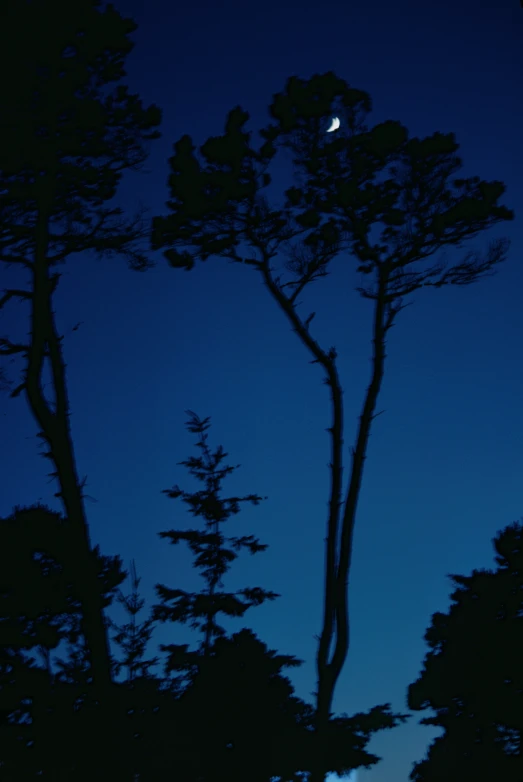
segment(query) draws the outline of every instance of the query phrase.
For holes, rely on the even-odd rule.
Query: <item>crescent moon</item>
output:
[[[340,121],[338,117],[333,117],[331,122],[331,126],[328,128],[327,132],[332,132],[336,130],[340,127]]]

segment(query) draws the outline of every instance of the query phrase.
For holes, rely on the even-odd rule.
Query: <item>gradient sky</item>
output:
[[[426,649],[423,637],[433,612],[449,607],[449,575],[493,564],[491,540],[498,530],[523,516],[523,435],[522,196],[523,11],[517,0],[442,2],[436,6],[405,0],[394,3],[303,2],[284,7],[272,0],[260,5],[230,0],[190,4],[181,12],[164,0],[117,0],[117,8],[140,23],[127,71],[130,89],[163,108],[162,139],[152,144],[145,173],[126,175],[117,202],[133,211],[142,202],[155,214],[166,213],[168,159],[174,142],[186,132],[199,144],[222,131],[226,113],[238,103],[250,113],[253,132],[267,124],[270,100],[292,74],[305,78],[330,70],[372,96],[371,125],[389,118],[400,120],[414,136],[455,131],[464,163],[463,175],[503,180],[508,188],[501,202],[515,210],[517,218],[470,242],[470,248],[483,249],[489,238],[505,235],[513,239],[509,257],[496,276],[471,286],[417,292],[389,335],[385,378],[370,441],[356,526],[350,589],[352,644],[335,696],[334,710],[351,714],[389,701],[396,711],[406,711],[406,687],[417,678]],[[177,462],[196,452],[194,436],[185,430],[186,408],[211,417],[210,446],[224,445],[229,463],[242,465],[223,485],[224,495],[258,493],[269,498],[257,507],[248,506],[223,529],[226,534],[255,534],[270,547],[266,553],[238,558],[224,584],[227,589],[258,585],[281,593],[281,598],[226,624],[231,632],[251,626],[269,647],[305,660],[303,667],[288,672],[299,696],[310,701],[315,687],[315,634],[320,633],[328,487],[330,404],[321,369],[315,366],[253,269],[213,259],[189,273],[170,269],[159,251],[155,268],[141,275],[128,270],[124,260],[76,256],[64,267],[55,307],[64,342],[78,472],[87,478],[87,509],[92,537],[104,554],[121,554],[126,569],[134,557],[147,610],[155,602],[154,583],[191,590],[203,587],[187,548],[159,539],[157,531],[194,526],[183,504],[160,493],[176,483],[189,491],[200,487]],[[331,274],[302,296],[303,312],[317,311],[313,332],[323,347],[336,345],[345,401],[345,478],[363,396],[369,380],[372,303],[358,297],[354,258],[344,257],[333,262]],[[1,396],[1,459],[8,459],[8,474],[0,498],[0,515],[8,516],[15,505],[40,501],[60,510],[25,399]],[[359,782],[404,782],[438,731],[417,724],[422,714],[415,713],[406,725],[377,736],[368,747],[384,759],[370,771],[358,773]],[[14,339],[28,332],[27,310],[16,303],[0,314],[0,332]],[[193,637],[183,626],[158,626],[148,656],[155,655],[159,643],[182,642]],[[272,170],[277,196],[291,183],[283,166]],[[125,613],[118,605],[109,614],[120,623]],[[5,288],[16,275],[4,272]]]

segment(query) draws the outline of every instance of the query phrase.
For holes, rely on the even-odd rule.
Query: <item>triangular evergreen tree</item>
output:
[[[231,617],[242,617],[249,608],[262,604],[266,600],[273,600],[280,595],[257,587],[250,587],[231,592],[223,591],[223,577],[241,549],[246,548],[253,554],[266,550],[267,546],[251,535],[224,537],[221,528],[225,521],[240,511],[240,502],[250,502],[255,505],[265,498],[252,494],[242,497],[220,498],[221,484],[224,478],[239,466],[220,466],[227,454],[220,445],[213,454],[209,449],[206,432],[210,425],[209,418],[202,420],[192,411],[187,411],[189,418],[187,429],[199,436],[197,446],[202,452],[201,456],[193,456],[179,463],[188,467],[190,474],[206,485],[204,489],[191,493],[185,491],[176,486],[163,492],[172,498],[181,497],[194,517],[204,517],[205,530],[188,529],[181,531],[172,530],[159,533],[160,537],[167,538],[174,544],[184,541],[188,544],[195,558],[194,566],[201,570],[208,587],[200,593],[190,593],[179,588],[173,589],[160,584],[155,587],[161,602],[153,607],[153,618],[161,622],[171,621],[187,623],[193,628],[203,631],[203,639],[198,652],[188,652],[188,645],[161,645],[160,649],[170,653],[166,666],[167,675],[175,670],[191,670],[202,654],[206,656],[210,654],[214,640],[225,636],[225,630],[217,621],[218,613]]]
[[[126,625],[118,626],[113,620],[109,620],[110,627],[118,632],[112,640],[121,647],[125,653],[124,662],[115,662],[115,674],[118,675],[123,667],[127,667],[127,682],[132,683],[137,676],[147,676],[149,668],[153,666],[158,662],[158,657],[148,661],[143,659],[146,647],[151,638],[154,622],[151,617],[142,623],[137,624],[136,619],[137,615],[142,609],[145,603],[144,599],[138,599],[138,587],[141,579],[137,577],[134,558],[131,563],[132,593],[128,596],[124,596],[119,590],[118,600],[125,608],[130,617],[130,621]]]

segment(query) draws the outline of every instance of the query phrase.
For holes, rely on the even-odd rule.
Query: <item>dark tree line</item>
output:
[[[399,724],[406,716],[392,713],[386,703],[364,715],[334,717],[331,710],[334,691],[350,646],[347,587],[352,555],[352,539],[369,437],[384,374],[386,339],[407,296],[422,288],[469,284],[492,273],[509,252],[506,239],[493,240],[484,255],[472,250],[449,266],[423,263],[446,246],[456,248],[500,222],[514,218],[512,211],[499,204],[504,184],[454,176],[462,165],[454,135],[437,133],[425,139],[411,138],[399,122],[390,120],[369,129],[364,121],[371,108],[370,97],[329,72],[306,81],[292,77],[270,106],[273,123],[261,131],[263,143],[255,149],[245,128],[249,116],[239,107],[229,113],[223,136],[208,139],[197,154],[188,135],[176,142],[170,164],[168,214],[145,223],[143,210],[128,220],[119,208],[109,207],[124,171],[139,170],[146,158],[146,142],[158,138],[162,113],[120,84],[136,24],[97,0],[41,0],[29,3],[6,0],[0,30],[0,59],[5,77],[0,84],[0,262],[26,275],[25,281],[2,292],[0,309],[18,301],[29,308],[30,332],[23,344],[5,336],[0,339],[0,357],[21,360],[22,377],[11,396],[25,395],[57,483],[64,516],[39,505],[19,507],[2,524],[0,707],[3,711],[0,758],[5,779],[35,778],[42,769],[48,779],[92,779],[103,767],[111,779],[177,779],[202,782],[222,771],[227,778],[292,779],[301,771],[322,782],[327,771],[345,771],[379,761],[364,749],[372,733]],[[192,495],[176,487],[166,493],[182,500],[206,528],[159,533],[174,543],[187,542],[207,585],[200,594],[187,593],[179,586],[156,585],[160,602],[142,625],[135,622],[142,607],[133,563],[132,595],[126,600],[118,590],[126,576],[119,557],[104,557],[92,543],[70,427],[65,358],[53,307],[61,265],[80,252],[123,255],[132,270],[144,271],[152,264],[150,251],[161,249],[172,267],[191,269],[196,262],[219,256],[255,270],[323,376],[329,391],[332,417],[329,432],[331,452],[323,624],[318,648],[316,705],[310,706],[295,698],[281,669],[299,662],[270,650],[247,629],[228,637],[217,615],[241,618],[248,609],[278,595],[256,586],[225,593],[222,580],[240,550],[261,551],[265,548],[254,536],[224,538],[221,525],[246,501],[259,503],[259,495],[221,499],[221,480],[234,468],[221,466],[223,448],[211,454],[204,435],[209,422],[191,414],[189,423],[203,455],[182,462],[206,487]],[[343,402],[334,347],[321,347],[310,328],[315,313],[299,315],[298,298],[306,286],[329,274],[329,264],[340,253],[357,258],[357,270],[370,281],[358,291],[373,303],[372,374],[362,407],[347,489],[343,492]],[[203,632],[199,649],[168,645],[163,678],[148,672],[157,660],[143,659],[155,622],[182,621]],[[282,208],[271,207],[263,191],[272,181],[267,169],[279,148],[291,153],[298,183],[287,190]],[[123,663],[112,657],[105,611],[118,596],[131,617],[112,640],[124,651]],[[339,132],[325,135],[325,121],[335,113],[343,120]],[[61,643],[68,649],[64,660],[51,657]],[[369,232],[380,224],[380,240],[372,243]],[[115,681],[123,666],[127,669],[127,682]],[[45,391],[43,377],[50,377],[51,394]],[[2,366],[0,380],[10,385]],[[273,262],[285,258],[281,271]],[[28,653],[40,655],[40,666]]]
[[[259,495],[221,498],[221,481],[235,468],[219,465],[227,455],[221,446],[212,454],[207,444],[208,421],[191,412],[187,428],[199,435],[197,445],[204,454],[182,462],[206,489],[189,493],[176,487],[165,492],[172,497],[182,497],[195,516],[203,516],[206,528],[158,533],[172,542],[187,541],[208,586],[199,594],[156,584],[161,603],[152,607],[151,615],[145,622],[136,622],[144,601],[138,598],[139,579],[133,563],[131,596],[125,597],[118,588],[126,577],[120,557],[103,557],[95,546],[92,555],[101,605],[107,609],[117,595],[131,619],[121,627],[109,622],[116,633],[113,639],[125,655],[121,662],[111,659],[112,673],[127,668],[127,679],[114,687],[110,713],[100,710],[93,687],[86,641],[81,631],[83,585],[78,577],[74,548],[69,544],[75,528],[59,514],[42,505],[16,509],[11,517],[0,520],[0,599],[2,604],[0,678],[0,760],[3,780],[44,778],[90,780],[102,771],[113,779],[161,780],[169,778],[194,782],[219,777],[242,781],[248,768],[250,780],[298,780],[313,764],[313,708],[296,696],[282,669],[302,664],[294,656],[277,654],[246,628],[228,637],[217,621],[219,613],[242,618],[248,609],[278,596],[259,587],[247,587],[231,594],[217,589],[240,549],[247,548],[252,555],[267,548],[251,535],[224,537],[219,528],[244,500],[259,504]],[[375,731],[396,725],[402,718],[383,705],[365,714],[338,718],[329,725],[329,769],[341,772],[379,761],[364,748]],[[176,621],[190,624],[202,633],[201,645],[193,652],[185,645],[159,645],[166,653],[163,678],[148,671],[159,659],[144,659],[155,621]],[[66,644],[66,659],[55,655],[61,642]],[[101,749],[97,743],[102,730],[108,738]],[[40,666],[31,657],[31,652],[41,657]]]

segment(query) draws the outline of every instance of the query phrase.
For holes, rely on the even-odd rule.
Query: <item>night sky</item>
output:
[[[153,215],[166,213],[168,162],[173,143],[188,133],[197,145],[222,132],[227,112],[239,104],[251,114],[248,128],[254,132],[269,123],[268,105],[292,74],[304,78],[331,70],[372,97],[371,126],[387,119],[400,120],[413,136],[455,131],[464,165],[462,175],[506,182],[507,190],[500,202],[515,211],[516,218],[476,237],[465,249],[485,249],[489,239],[507,235],[512,241],[508,259],[493,277],[464,288],[455,286],[417,291],[389,334],[385,377],[371,434],[357,518],[350,585],[351,647],[334,699],[334,712],[351,714],[389,701],[394,711],[406,711],[406,687],[417,678],[426,649],[423,636],[434,611],[448,609],[451,586],[446,575],[493,565],[491,540],[498,530],[523,517],[523,317],[522,313],[523,205],[523,10],[517,0],[422,3],[411,0],[363,2],[241,3],[237,0],[191,3],[182,11],[166,0],[117,0],[116,7],[139,24],[127,69],[129,89],[163,108],[162,138],[153,143],[144,172],[125,175],[116,203],[133,213],[142,202]],[[134,557],[148,616],[156,582],[192,591],[204,587],[187,547],[159,539],[158,531],[195,526],[183,503],[161,493],[177,483],[188,492],[201,487],[178,462],[197,452],[195,436],[186,431],[186,408],[211,419],[209,446],[223,445],[229,464],[242,466],[223,482],[223,496],[254,493],[269,497],[257,507],[249,505],[222,528],[225,534],[254,534],[270,546],[264,554],[240,556],[224,581],[226,590],[258,585],[282,596],[225,625],[231,633],[249,625],[271,649],[303,659],[303,667],[287,672],[299,697],[314,701],[316,639],[321,627],[330,446],[326,429],[331,423],[330,399],[321,369],[315,365],[253,268],[212,258],[189,273],[172,269],[157,251],[155,268],[142,274],[129,271],[124,259],[75,256],[65,265],[55,299],[58,328],[63,335],[78,472],[87,478],[87,510],[92,539],[105,555],[121,554],[126,570]],[[355,258],[336,258],[329,275],[302,296],[302,312],[316,310],[313,333],[323,348],[336,345],[345,406],[345,480],[360,409],[370,375],[372,303],[359,297]],[[9,516],[15,506],[41,502],[61,511],[25,398],[3,395],[1,457],[9,467],[0,497],[0,515]],[[417,724],[423,714],[416,712],[404,726],[377,735],[368,748],[384,759],[370,771],[358,773],[360,782],[406,782],[413,763],[421,760],[437,731]],[[0,315],[0,333],[16,341],[30,329],[26,305],[14,303]],[[158,625],[148,654],[155,656],[158,644],[200,640],[182,625]],[[270,193],[276,203],[290,184],[291,166],[275,165]],[[126,617],[117,604],[108,614],[119,623]],[[23,279],[8,271],[2,288]],[[18,380],[15,363],[8,370]]]

